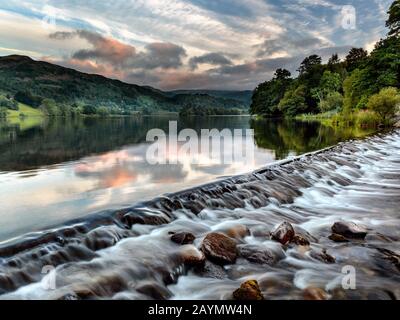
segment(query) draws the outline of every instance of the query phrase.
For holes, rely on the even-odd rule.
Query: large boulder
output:
[[[271,237],[274,240],[279,242],[284,245],[292,241],[295,235],[295,232],[293,226],[289,223],[285,221],[285,222],[282,223],[272,232]]]
[[[214,232],[207,234],[202,243],[201,249],[209,260],[219,264],[231,264],[235,262],[237,257],[237,251],[236,242],[231,238],[221,233]]]
[[[264,298],[262,294],[258,284],[256,280],[249,280],[241,284],[240,288],[239,288],[233,292],[233,298],[236,300],[264,300]]]
[[[334,234],[336,234],[341,235],[347,238],[354,239],[364,239],[367,234],[367,230],[363,227],[359,226],[353,222],[349,222],[339,221],[340,222],[335,222],[331,229]]]

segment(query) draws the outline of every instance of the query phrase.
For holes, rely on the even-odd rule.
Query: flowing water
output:
[[[323,288],[331,299],[400,299],[399,213],[400,201],[400,131],[393,131],[358,140],[350,140],[318,152],[284,160],[249,173],[230,177],[184,191],[169,194],[117,210],[106,210],[62,223],[58,226],[6,240],[0,246],[0,298],[8,299],[230,299],[234,290],[246,279],[256,279],[266,299],[302,299],[305,287]],[[239,257],[234,264],[220,266],[207,261],[204,266],[191,267],[184,263],[189,254],[196,256],[204,236],[214,230],[234,236],[238,245]],[[366,239],[338,243],[329,239],[332,224],[339,220],[351,221],[366,227],[368,232]],[[329,146],[333,135],[317,148],[310,147],[310,139],[325,140],[327,136],[311,137],[299,147],[301,131],[298,126],[289,142],[296,146],[285,149],[285,144],[279,143],[273,153],[273,160]],[[309,240],[310,245],[283,245],[270,239],[270,232],[283,221],[291,222],[297,232]],[[356,290],[342,289],[343,270],[344,266],[351,266],[356,272]],[[170,241],[171,232],[192,232],[196,237],[194,243],[182,246]],[[272,141],[289,136],[288,131],[270,132],[271,138],[260,135],[256,124],[251,124],[255,129],[255,141],[261,150],[263,141]]]

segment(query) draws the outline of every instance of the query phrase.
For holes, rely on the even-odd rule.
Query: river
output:
[[[269,120],[256,121],[246,117],[221,117],[178,120],[178,128],[254,129],[255,158],[252,162],[224,164],[212,162],[201,166],[191,165],[183,158],[175,165],[148,165],[144,156],[149,145],[145,140],[146,132],[153,127],[167,130],[169,119],[146,117],[111,119],[79,119],[72,121],[51,122],[24,128],[6,125],[1,128],[0,193],[2,230],[0,288],[3,298],[116,298],[229,299],[234,289],[247,279],[257,279],[264,295],[269,298],[288,299],[301,298],[305,287],[323,288],[331,298],[391,298],[400,296],[398,266],[395,262],[399,239],[399,132],[392,132],[361,139],[372,132],[355,130],[337,130],[315,123]],[[201,269],[188,267],[181,258],[199,247],[205,235],[213,230],[235,235],[240,255],[236,263],[222,267],[211,263]],[[365,226],[369,230],[365,240],[336,243],[329,239],[331,225],[342,218]],[[270,239],[269,233],[283,221],[288,221],[311,242],[306,246],[284,246]],[[357,290],[344,291],[340,287],[343,267],[349,265],[357,269]],[[169,240],[170,232],[190,232],[195,236],[194,245],[179,246]],[[56,288],[46,291],[42,282],[44,265],[54,269],[44,278],[56,275]],[[296,156],[335,145],[332,149],[290,160]],[[269,259],[249,259],[248,252],[263,256]],[[327,263],[326,255],[334,258],[335,263]],[[200,188],[194,186],[219,180]],[[168,192],[172,194],[159,198],[155,198]],[[284,163],[270,165],[285,159]]]

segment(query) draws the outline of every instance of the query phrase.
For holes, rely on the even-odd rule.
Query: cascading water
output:
[[[374,136],[361,141],[349,141],[325,150],[273,165],[249,174],[229,178],[196,188],[170,195],[114,212],[104,212],[45,231],[29,235],[0,244],[0,298],[7,299],[232,299],[232,293],[244,280],[257,279],[265,299],[303,299],[305,288],[320,288],[332,299],[400,299],[400,257],[399,253],[400,235],[400,131]],[[203,254],[198,250],[206,234],[216,231],[224,233],[235,239],[239,256],[235,263],[222,266],[210,261],[194,266],[188,262],[188,257],[195,259]],[[342,220],[366,227],[368,233],[365,239],[336,242],[330,239],[332,224]],[[271,239],[270,233],[284,221],[288,221],[307,242],[303,245],[290,244],[284,245]],[[342,289],[343,270],[344,266],[352,266],[356,272],[356,290]],[[169,240],[173,232],[191,232],[195,237],[194,243],[181,245]],[[45,286],[53,280],[54,287]]]

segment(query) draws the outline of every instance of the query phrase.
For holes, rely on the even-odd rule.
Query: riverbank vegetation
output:
[[[370,54],[362,48],[352,48],[343,61],[336,53],[323,65],[321,56],[312,55],[304,59],[298,69],[298,77],[294,79],[288,70],[278,69],[272,79],[258,85],[253,94],[250,113],[267,117],[293,117],[304,120],[318,120],[334,126],[347,125],[374,126],[391,124],[395,118],[400,102],[400,0],[395,0],[388,11],[389,17],[386,24],[389,30],[387,37],[377,42],[374,49]]]

